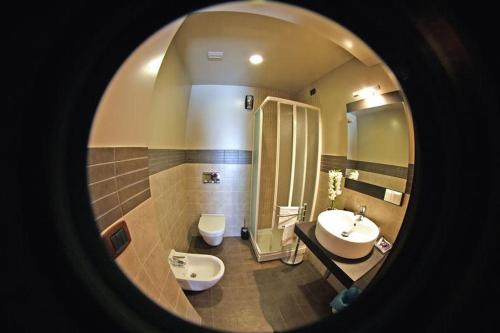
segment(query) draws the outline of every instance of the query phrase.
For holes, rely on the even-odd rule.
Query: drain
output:
[[[192,278],[196,278],[197,274],[195,273],[191,273],[190,277]]]
[[[350,233],[346,231],[344,231],[340,234],[344,237],[348,237]]]

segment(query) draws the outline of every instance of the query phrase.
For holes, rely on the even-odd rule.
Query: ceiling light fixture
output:
[[[263,57],[262,56],[258,54],[256,54],[252,55],[249,59],[250,63],[255,64],[253,65],[257,65],[261,63],[262,63],[263,59]]]

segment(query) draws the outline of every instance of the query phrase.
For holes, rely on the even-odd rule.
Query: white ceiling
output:
[[[185,21],[177,33],[171,46],[177,49],[193,84],[241,85],[279,89],[292,94],[337,67],[352,59],[352,55],[333,42],[304,27],[278,19],[255,14],[231,12],[207,12],[191,14]],[[224,51],[223,61],[207,61],[207,51]],[[263,56],[264,62],[257,66],[250,64],[248,58],[256,52]]]
[[[306,27],[327,39],[343,47],[356,58],[367,66],[372,66],[382,62],[376,53],[357,36],[345,27],[328,18],[317,13],[300,7],[279,2],[267,1],[235,1],[231,2],[226,2],[201,9],[199,12],[216,11],[220,12],[222,11],[252,13],[274,18]]]

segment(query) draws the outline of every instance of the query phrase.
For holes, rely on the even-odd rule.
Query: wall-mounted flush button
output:
[[[202,177],[202,182],[206,184],[210,183],[214,183],[216,184],[220,183],[220,173],[218,172],[203,172]]]
[[[403,193],[396,191],[388,189],[386,189],[384,197],[384,201],[386,201],[396,205],[401,205],[403,194]]]
[[[109,228],[102,234],[102,238],[107,249],[109,254],[114,258],[118,257],[127,247],[131,241],[131,237],[125,221],[121,221],[116,223]]]

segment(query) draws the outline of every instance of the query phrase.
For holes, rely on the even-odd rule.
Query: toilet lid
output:
[[[217,233],[224,232],[225,224],[225,216],[222,214],[202,214],[199,221],[199,229],[204,232],[207,233]]]

